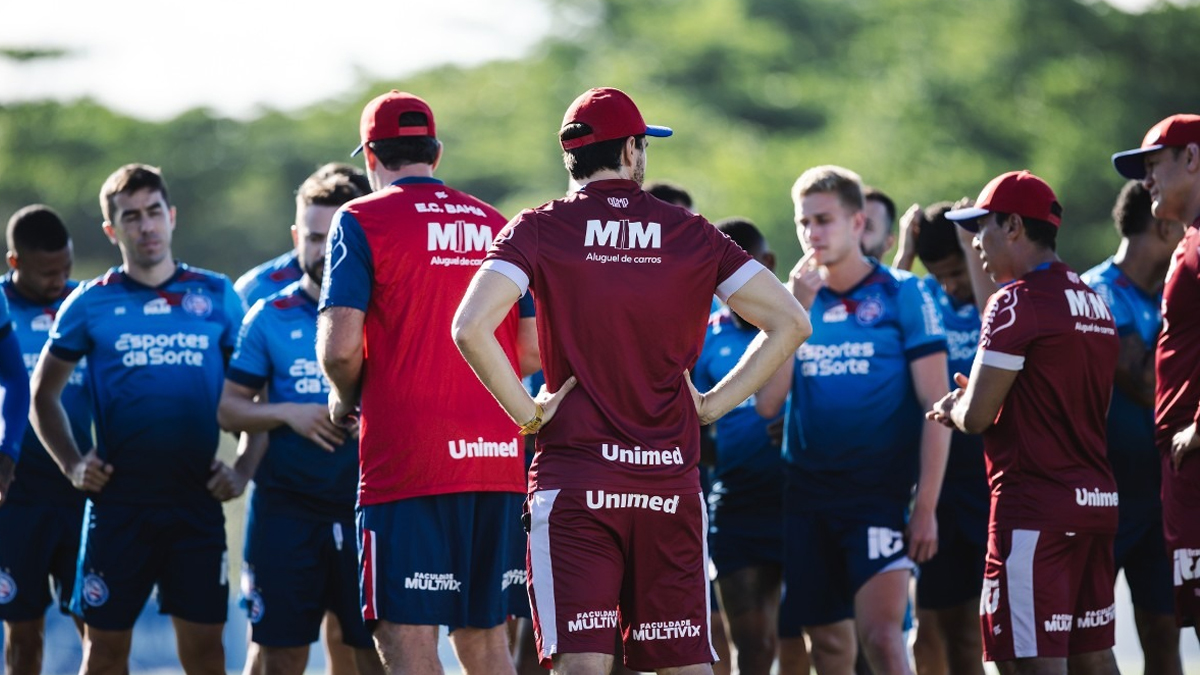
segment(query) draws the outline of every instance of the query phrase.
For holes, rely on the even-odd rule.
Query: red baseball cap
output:
[[[362,113],[360,124],[360,134],[361,144],[352,152],[351,157],[358,156],[368,142],[390,138],[410,136],[423,136],[436,137],[434,118],[432,111],[426,102],[418,96],[409,93],[393,90],[375,98],[366,105]],[[425,114],[428,125],[420,126],[400,126],[399,121],[402,113],[415,112]]]
[[[1135,180],[1143,180],[1146,174],[1143,156],[1166,147],[1181,147],[1193,143],[1200,143],[1200,116],[1189,114],[1176,114],[1162,120],[1156,124],[1146,133],[1140,148],[1112,154],[1112,162],[1118,173],[1127,178]]]
[[[674,132],[668,127],[646,125],[640,112],[630,97],[622,91],[614,88],[603,87],[590,89],[579,96],[566,111],[563,119],[562,128],[574,123],[586,124],[592,129],[592,133],[576,138],[560,141],[563,150],[569,150],[598,142],[631,136],[644,135],[659,137],[669,137]]]
[[[1020,215],[1024,217],[1049,222],[1057,227],[1061,225],[1062,208],[1054,192],[1047,183],[1027,170],[1017,172],[1009,172],[996,177],[984,187],[973,207],[951,210],[944,215],[949,220],[958,222],[959,226],[972,232],[977,231],[978,225],[974,220],[993,212]]]

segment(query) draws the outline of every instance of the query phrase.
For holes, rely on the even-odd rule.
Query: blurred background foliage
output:
[[[1147,127],[1170,113],[1199,110],[1194,78],[1200,58],[1200,9],[1163,3],[1132,15],[1103,3],[1072,0],[624,0],[550,0],[557,34],[520,59],[469,67],[444,67],[392,80],[358,82],[356,95],[297,110],[263,110],[254,120],[234,120],[200,108],[161,123],[123,117],[88,100],[0,105],[0,218],[33,201],[49,204],[63,214],[76,239],[77,277],[93,276],[119,259],[103,236],[97,194],[102,180],[119,165],[136,161],[162,166],[179,212],[175,251],[180,259],[234,276],[289,247],[294,189],[311,170],[326,161],[343,160],[357,143],[358,114],[366,101],[391,87],[417,92],[433,105],[445,151],[440,177],[491,202],[509,215],[562,194],[567,184],[555,138],[563,110],[575,96],[589,86],[616,85],[633,95],[649,122],[673,126],[677,136],[653,143],[647,178],[675,180],[692,192],[700,211],[713,220],[739,214],[759,223],[783,258],[782,274],[799,255],[788,192],[797,175],[810,166],[832,163],[850,167],[894,198],[900,207],[976,194],[987,180],[1004,171],[1027,168],[1049,180],[1066,208],[1060,252],[1076,269],[1085,269],[1110,254],[1117,240],[1108,216],[1121,181],[1108,162],[1111,152],[1136,146]],[[18,60],[49,56],[8,51],[0,57]]]

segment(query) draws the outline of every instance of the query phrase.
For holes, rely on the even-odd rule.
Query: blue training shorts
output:
[[[0,509],[0,621],[11,622],[30,621],[41,617],[56,597],[61,613],[68,613],[74,582],[83,518],[83,505],[35,505],[9,502]]]
[[[1175,609],[1173,580],[1174,566],[1167,552],[1163,532],[1163,522],[1161,505],[1155,500],[1149,504],[1138,501],[1121,502],[1119,509],[1119,526],[1114,545],[1114,555],[1116,570],[1124,570],[1133,605],[1137,608],[1157,614],[1174,615]]]
[[[977,602],[982,592],[984,568],[987,551],[988,517],[987,505],[980,511],[977,504],[948,498],[944,490],[936,512],[939,538],[937,555],[921,565],[917,585],[917,606],[922,609],[939,610],[957,607],[969,602]]]

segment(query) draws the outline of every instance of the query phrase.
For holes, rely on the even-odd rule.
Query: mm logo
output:
[[[1069,304],[1069,309],[1072,316],[1090,319],[1111,319],[1111,315],[1106,305],[1099,295],[1087,291],[1070,289],[1066,289],[1065,293]]]
[[[656,249],[661,248],[661,227],[660,223],[650,222],[644,225],[640,222],[626,220],[612,221],[588,220],[587,225],[585,243],[585,247],[606,246],[620,250],[643,249],[649,248]]]
[[[427,250],[432,251],[449,251],[460,254],[486,250],[490,245],[493,239],[491,227],[487,225],[478,225],[460,220],[453,223],[444,224],[435,222],[428,222],[428,243]]]

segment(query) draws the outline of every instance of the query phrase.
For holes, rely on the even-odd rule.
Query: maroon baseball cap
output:
[[[1020,215],[1024,217],[1048,222],[1057,227],[1061,225],[1062,208],[1054,192],[1047,183],[1027,170],[1004,173],[995,178],[984,187],[973,207],[951,210],[944,215],[949,220],[958,222],[960,226],[972,232],[977,231],[978,225],[974,220],[993,212]]]
[[[640,112],[630,97],[622,91],[614,88],[603,87],[588,90],[575,99],[564,115],[562,128],[574,123],[586,124],[592,129],[592,133],[568,140],[561,140],[562,149],[568,150],[603,141],[641,135],[660,137],[672,136],[673,131],[668,127],[646,125]]]
[[[412,136],[423,136],[436,137],[434,118],[432,111],[426,102],[418,96],[409,93],[393,90],[370,101],[363,110],[360,125],[360,134],[361,144],[352,152],[351,157],[358,156],[368,142],[390,138]],[[428,125],[418,126],[400,126],[399,122],[401,114],[410,112],[423,113],[426,117]]]
[[[1193,143],[1200,143],[1200,116],[1189,114],[1176,114],[1162,120],[1156,124],[1146,133],[1140,148],[1112,154],[1112,162],[1118,173],[1127,178],[1141,181],[1146,175],[1144,156],[1166,147],[1181,147]]]

